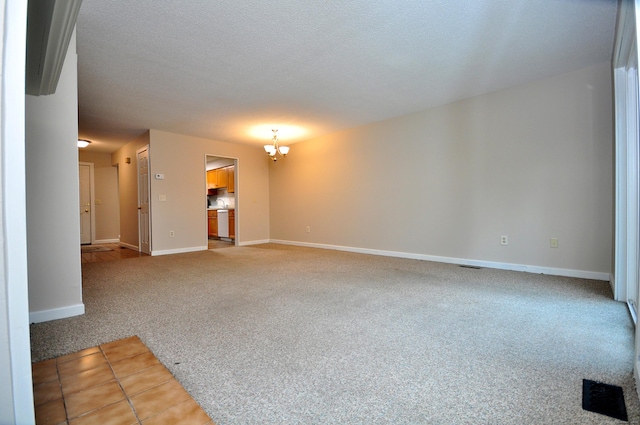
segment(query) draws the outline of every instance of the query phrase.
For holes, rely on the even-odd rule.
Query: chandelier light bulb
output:
[[[274,162],[277,161],[277,155],[280,155],[284,157],[289,153],[289,146],[279,146],[278,142],[277,133],[278,129],[272,129],[273,135],[272,139],[273,143],[272,145],[264,145],[265,151]]]

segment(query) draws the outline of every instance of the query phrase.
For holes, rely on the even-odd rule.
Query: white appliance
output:
[[[218,227],[218,237],[223,238],[229,238],[229,211],[222,209],[217,211]]]

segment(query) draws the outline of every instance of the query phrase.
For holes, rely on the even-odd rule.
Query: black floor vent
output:
[[[624,400],[623,390],[621,387],[597,382],[589,380],[583,379],[583,396],[582,405],[583,409],[589,411],[601,414],[624,421],[628,420],[626,408]]]
[[[478,266],[466,265],[459,265],[459,267],[473,269],[478,269],[478,270],[482,268]]]

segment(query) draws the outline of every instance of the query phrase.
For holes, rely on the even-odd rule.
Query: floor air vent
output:
[[[459,267],[473,269],[480,269],[482,268],[478,266],[466,265],[459,265]]]
[[[621,387],[597,382],[589,380],[583,379],[583,395],[582,406],[584,410],[590,411],[625,421],[628,421],[627,413],[624,401],[623,391]]]

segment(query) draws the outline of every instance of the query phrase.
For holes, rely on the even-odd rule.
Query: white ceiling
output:
[[[612,59],[617,0],[269,0],[147,0],[125,1],[84,0],[78,17],[77,28],[80,137],[93,140],[92,150],[112,151],[151,128],[211,139],[262,145],[269,142],[272,127],[280,128],[281,143],[287,144],[343,129],[424,110],[430,107],[567,72]],[[297,133],[288,130],[288,126],[297,127]]]

